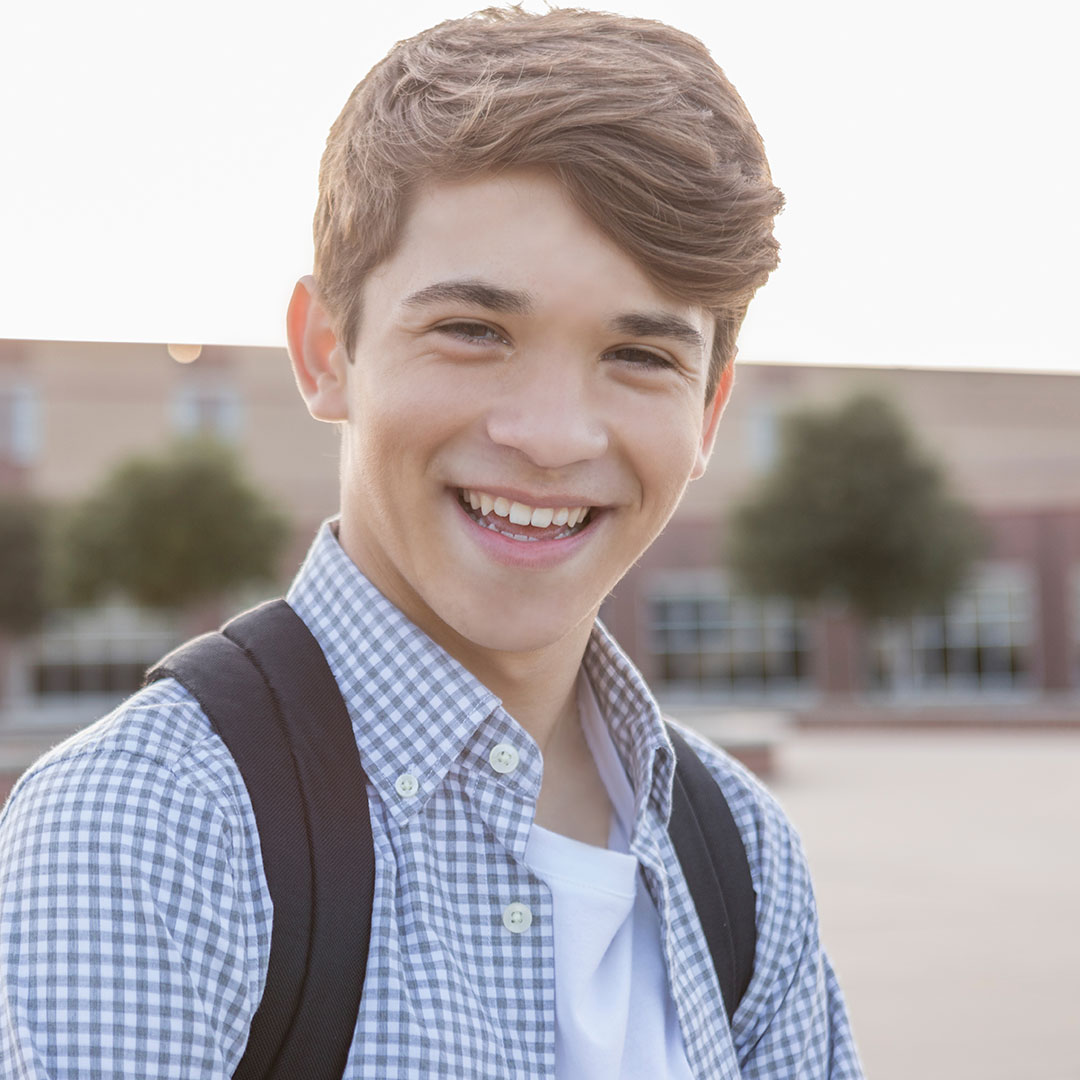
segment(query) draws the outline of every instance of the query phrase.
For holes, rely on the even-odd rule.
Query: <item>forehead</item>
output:
[[[611,240],[576,206],[558,180],[544,172],[522,170],[456,182],[427,184],[413,198],[393,254],[368,279],[380,303],[393,304],[446,280],[484,280],[530,296],[535,312],[556,306],[568,314],[611,316],[615,312],[643,310],[676,314],[706,334],[712,321],[704,309],[662,291],[631,256]]]

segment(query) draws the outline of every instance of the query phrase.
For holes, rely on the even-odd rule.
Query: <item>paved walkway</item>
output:
[[[770,784],[802,832],[816,881],[825,941],[846,992],[860,1049],[870,1080],[1080,1080],[1080,734],[885,733],[797,733],[780,748],[777,775]]]

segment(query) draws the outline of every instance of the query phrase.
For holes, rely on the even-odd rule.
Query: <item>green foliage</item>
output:
[[[0,630],[19,635],[31,632],[40,625],[46,610],[46,521],[44,507],[29,498],[15,495],[0,496]]]
[[[734,511],[727,559],[744,587],[754,592],[786,595],[799,600],[841,602],[865,617],[902,616],[940,608],[961,583],[983,543],[981,527],[969,508],[948,494],[940,468],[922,456],[901,417],[886,401],[864,394],[834,409],[798,411],[786,417],[777,464],[757,491]]]
[[[93,495],[70,511],[62,528],[61,543],[63,591],[66,601],[77,605],[93,603],[111,591],[119,591],[144,607],[173,610],[251,582],[272,579],[289,530],[280,512],[244,480],[234,455],[224,446],[204,439],[179,442],[160,457],[134,458],[118,466]]]

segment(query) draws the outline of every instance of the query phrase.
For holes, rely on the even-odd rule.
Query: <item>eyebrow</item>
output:
[[[521,315],[531,314],[535,307],[533,295],[523,290],[510,290],[480,279],[452,279],[427,285],[406,297],[402,303],[409,307],[420,307],[449,302],[459,302],[478,306],[494,312]],[[631,312],[617,315],[608,323],[613,332],[638,337],[655,337],[673,339],[705,351],[706,339],[691,323],[677,315],[664,312]]]
[[[611,320],[610,326],[617,333],[638,337],[656,337],[673,339],[699,348],[704,352],[706,345],[705,337],[690,322],[676,315],[661,312],[649,313],[635,313],[620,314]]]
[[[431,284],[406,297],[403,302],[406,306],[418,307],[447,302],[459,302],[479,306],[495,312],[523,315],[531,313],[535,304],[532,295],[525,291],[509,290],[478,279],[461,279],[444,281]]]

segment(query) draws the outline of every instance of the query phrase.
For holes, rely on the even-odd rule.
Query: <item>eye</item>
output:
[[[611,358],[636,368],[650,368],[659,370],[673,368],[677,365],[668,357],[661,353],[638,347],[626,346],[611,350],[603,355],[607,358]]]
[[[437,332],[442,333],[461,341],[478,344],[508,344],[507,340],[497,331],[487,324],[471,321],[457,321],[443,324],[435,328]]]

